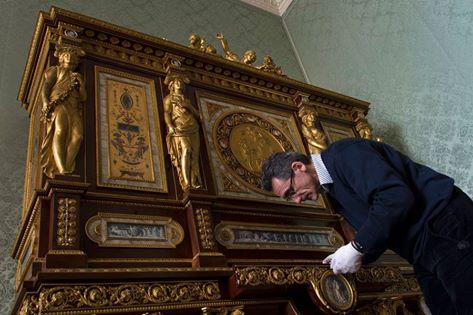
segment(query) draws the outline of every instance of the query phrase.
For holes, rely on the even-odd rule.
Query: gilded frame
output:
[[[322,275],[319,281],[311,283],[317,297],[320,301],[327,309],[336,314],[347,314],[355,307],[357,300],[357,292],[354,283],[342,274],[334,274],[332,270],[327,270]]]
[[[222,156],[216,148],[216,140],[214,126],[226,116],[232,113],[242,113],[256,116],[265,120],[279,131],[291,145],[293,150],[301,152],[305,152],[305,150],[300,133],[298,129],[297,122],[291,112],[286,112],[269,108],[265,108],[247,101],[243,101],[221,96],[211,93],[198,91],[196,94],[196,99],[203,117],[202,129],[208,150],[210,165],[213,171],[216,188],[218,195],[225,197],[226,196],[236,199],[247,199],[262,200],[286,204],[291,203],[269,193],[251,186],[238,176],[235,176],[235,170],[231,169],[221,161]],[[327,209],[324,198],[319,198],[318,202],[308,201],[302,204],[298,207],[305,207],[321,209]]]
[[[184,230],[180,224],[169,217],[138,215],[115,213],[106,213],[100,212],[92,217],[86,222],[85,227],[86,234],[90,240],[96,243],[101,247],[147,248],[174,248],[184,240]],[[113,228],[112,224],[116,227],[117,233],[110,235],[110,232]],[[141,225],[142,228],[141,233],[139,228]]]
[[[157,101],[155,85],[155,80],[99,66],[95,66],[96,123],[97,173],[97,186],[161,192],[165,193],[168,192],[164,159],[164,152],[162,144],[162,130],[160,125],[157,107]],[[109,122],[107,87],[108,82],[113,80],[131,88],[141,89],[146,94],[145,103],[142,108],[146,110],[148,115],[145,119],[145,126],[137,126],[140,128],[144,127],[143,135],[147,136],[146,143],[149,146],[148,161],[151,168],[152,175],[152,180],[126,179],[114,178],[112,175],[112,158],[110,153],[112,146],[111,138],[112,132]]]
[[[215,238],[221,245],[229,249],[284,250],[296,250],[315,251],[332,252],[345,243],[342,237],[335,229],[328,227],[304,226],[295,226],[275,224],[252,223],[229,221],[221,221],[215,228]],[[310,242],[285,242],[280,240],[285,237],[306,240],[311,237],[316,237],[312,234],[320,234],[320,237],[324,238],[325,244],[320,245],[310,244]],[[236,234],[241,231],[251,235],[258,239],[248,241],[238,241]],[[267,236],[264,240],[262,236]],[[273,236],[273,240],[269,239]]]
[[[356,136],[352,127],[351,129],[350,127],[337,124],[333,124],[328,122],[320,121],[320,123],[330,143],[332,143],[338,140],[345,138],[352,138],[356,137]]]

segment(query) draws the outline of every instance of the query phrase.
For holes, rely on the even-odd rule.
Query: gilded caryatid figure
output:
[[[256,60],[256,55],[255,51],[251,50],[247,50],[244,54],[243,58],[240,60],[239,56],[235,53],[230,50],[227,41],[221,33],[217,33],[216,37],[221,43],[224,53],[224,57],[229,60],[243,63],[249,65],[253,64]]]
[[[360,136],[361,137],[367,139],[373,139],[372,127],[368,122],[364,114],[360,112],[356,112],[354,115],[355,127],[356,130]]]
[[[75,168],[75,161],[83,139],[83,123],[82,104],[86,99],[86,91],[83,78],[80,73],[74,71],[77,67],[79,63],[79,58],[85,55],[84,51],[78,47],[61,44],[57,44],[54,56],[58,58],[60,65],[47,68],[44,74],[44,82],[41,89],[42,111],[42,119],[46,124],[46,135],[42,142],[41,153],[41,162],[44,172],[47,176],[52,178],[58,174],[69,174],[74,172]]]
[[[301,119],[302,123],[302,131],[305,138],[309,146],[309,150],[311,154],[319,154],[327,148],[327,141],[326,137],[323,132],[318,129],[315,124],[316,118],[316,112],[311,109],[305,109],[300,111],[299,115]]]
[[[200,116],[198,111],[191,105],[189,100],[185,98],[183,93],[184,85],[189,83],[189,79],[185,77],[177,75],[168,75],[164,82],[168,87],[170,92],[164,99],[164,116],[168,131],[166,140],[168,151],[171,157],[172,162],[178,171],[181,187],[185,190],[192,188],[196,189],[201,187],[201,178],[199,164],[199,153],[200,145],[199,126]]]

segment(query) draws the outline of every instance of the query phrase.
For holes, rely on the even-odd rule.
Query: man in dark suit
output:
[[[434,314],[473,314],[473,201],[455,185],[453,179],[415,162],[388,145],[378,142],[358,138],[336,141],[319,155],[308,156],[293,152],[282,152],[271,155],[262,165],[262,187],[285,199],[299,203],[305,200],[317,200],[320,191],[324,190],[335,208],[356,230],[355,239],[324,259],[323,263],[329,263],[335,273],[352,273],[358,271],[362,263],[374,262],[388,247],[412,264],[428,305]]]

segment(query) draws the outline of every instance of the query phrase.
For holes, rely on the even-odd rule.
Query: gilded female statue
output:
[[[303,124],[302,125],[302,131],[304,136],[307,141],[309,146],[309,150],[311,154],[318,154],[327,148],[327,142],[326,137],[323,132],[318,129],[315,125],[316,115],[315,111],[311,110],[305,110],[300,113],[300,116]]]
[[[186,78],[176,76],[168,75],[164,82],[168,87],[170,92],[164,99],[164,116],[168,131],[166,140],[168,149],[173,165],[177,168],[179,176],[181,187],[185,190],[189,188],[200,188],[201,184],[201,179],[199,165],[199,151],[200,147],[199,124],[200,116],[198,112],[183,95],[184,84],[190,81]]]
[[[85,52],[80,48],[58,44],[54,55],[59,59],[59,65],[50,67],[45,71],[44,78],[44,83],[41,89],[42,111],[42,120],[46,122],[47,128],[47,132],[42,144],[41,153],[41,162],[44,172],[47,176],[52,178],[57,174],[66,174],[73,173],[75,169],[75,160],[83,139],[83,127],[82,104],[86,99],[86,92],[84,82],[80,73],[74,71],[78,65],[79,61],[79,57],[84,56]]]

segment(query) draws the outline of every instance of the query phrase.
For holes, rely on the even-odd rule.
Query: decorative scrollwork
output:
[[[40,293],[39,304],[39,308],[43,311],[54,311],[76,309],[104,307],[116,307],[134,305],[155,304],[209,300],[217,300],[221,297],[219,288],[217,282],[187,282],[183,283],[160,283],[140,284],[106,285],[76,286],[62,286],[43,288]],[[31,311],[38,308],[38,300],[35,300],[33,295],[23,302],[22,310],[24,315],[37,314]]]
[[[403,280],[403,277],[399,269],[390,267],[371,267],[367,268],[362,268],[355,274],[356,280],[362,283],[371,283],[392,282],[398,282]]]
[[[27,295],[24,299],[18,314],[21,315],[38,315],[40,310],[38,297],[33,295]]]
[[[240,286],[252,286],[275,285],[301,284],[305,283],[309,283],[312,281],[318,281],[321,277],[325,269],[317,267],[309,266],[281,267],[261,266],[253,267],[237,268],[235,272],[237,279],[237,284]]]

